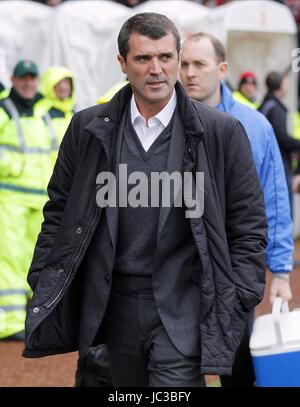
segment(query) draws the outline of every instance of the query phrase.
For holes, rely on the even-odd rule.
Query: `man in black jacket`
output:
[[[266,82],[267,92],[259,109],[259,111],[267,117],[273,128],[277,139],[284,165],[285,173],[288,187],[291,213],[293,213],[292,174],[293,176],[292,165],[292,153],[300,152],[300,141],[289,135],[287,128],[287,115],[288,111],[283,102],[288,93],[289,87],[289,79],[288,74],[282,74],[276,71],[271,71],[266,78]]]
[[[64,138],[48,189],[49,200],[44,209],[45,220],[36,247],[28,278],[34,293],[27,315],[25,357],[36,357],[78,350],[83,357],[92,346],[105,342],[111,365],[115,386],[199,386],[203,384],[203,374],[230,374],[236,349],[240,341],[248,314],[262,298],[265,284],[265,257],[267,229],[263,199],[247,135],[239,122],[197,102],[190,101],[178,81],[180,39],[177,29],[167,17],[154,13],[140,13],[124,22],[118,37],[119,53],[118,60],[130,83],[118,92],[109,103],[84,110],[74,116]],[[155,184],[158,177],[162,182]]]

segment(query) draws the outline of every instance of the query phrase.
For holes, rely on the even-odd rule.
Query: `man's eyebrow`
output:
[[[150,58],[153,56],[149,54],[139,54],[134,56],[134,59],[146,58]],[[163,57],[165,56],[170,57],[174,55],[174,53],[172,52],[163,52],[158,55],[158,57]]]
[[[134,59],[146,58],[150,58],[152,57],[148,54],[139,54],[137,55],[136,56],[135,54]]]
[[[205,61],[201,59],[193,59],[193,60],[188,62],[187,60],[181,57],[181,63],[183,62],[187,62],[192,64],[199,63],[205,63]]]
[[[172,56],[175,54],[172,52],[165,52],[163,53],[162,53],[158,56]]]

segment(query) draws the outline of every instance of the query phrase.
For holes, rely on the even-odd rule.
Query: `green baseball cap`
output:
[[[13,76],[20,77],[22,77],[27,74],[31,74],[35,76],[38,76],[39,74],[38,68],[36,64],[33,61],[29,60],[20,60],[15,67],[13,72]]]

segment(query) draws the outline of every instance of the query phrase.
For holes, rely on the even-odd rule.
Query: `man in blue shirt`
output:
[[[258,174],[263,188],[269,229],[268,236],[267,265],[272,273],[270,302],[277,296],[281,296],[286,300],[290,300],[292,296],[289,280],[289,274],[292,270],[293,260],[293,248],[292,225],[286,180],[282,161],[279,149],[272,126],[259,112],[234,100],[229,89],[223,82],[228,68],[226,60],[226,51],[224,45],[216,38],[206,33],[198,33],[190,37],[183,45],[181,53],[181,81],[189,97],[228,113],[239,120],[243,125],[249,137]],[[245,334],[237,354],[232,376],[220,378],[223,386],[252,386],[255,379],[249,349],[249,337],[254,315],[252,315],[247,332]]]

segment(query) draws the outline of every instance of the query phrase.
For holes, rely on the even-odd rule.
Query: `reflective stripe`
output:
[[[5,312],[15,311],[26,310],[26,305],[10,305],[6,306],[0,306],[0,310],[4,311]]]
[[[14,104],[11,99],[8,98],[3,101],[3,103],[7,109],[11,116],[14,121],[16,127],[18,139],[21,147],[7,146],[3,145],[7,149],[11,151],[15,151],[23,153],[44,154],[49,154],[52,150],[58,151],[59,147],[57,143],[55,129],[54,129],[50,115],[47,113],[42,117],[46,124],[50,135],[51,144],[51,148],[49,149],[37,147],[27,147],[23,130],[21,124],[20,120],[20,116]]]
[[[19,294],[23,295],[23,294],[27,296],[28,295],[28,291],[27,291],[23,289],[7,289],[3,290],[0,290],[0,296],[15,295]]]
[[[1,183],[0,184],[0,189],[10,190],[12,191],[26,193],[34,194],[39,195],[47,195],[47,191],[42,189],[36,189],[23,187],[11,184]]]
[[[58,151],[59,147],[57,143],[56,131],[55,130],[53,126],[53,125],[50,114],[48,112],[44,114],[42,118],[43,118],[48,128],[50,136],[51,142],[51,150],[53,150]]]
[[[22,127],[20,121],[20,117],[18,112],[15,106],[11,100],[11,99],[8,98],[3,101],[3,103],[9,112],[15,123],[15,124],[20,145],[20,151],[24,151],[26,146],[25,139]]]
[[[5,150],[22,153],[27,154],[48,154],[53,150],[44,148],[36,147],[26,147],[22,150],[21,151],[20,147],[3,144],[0,145],[0,150]]]

